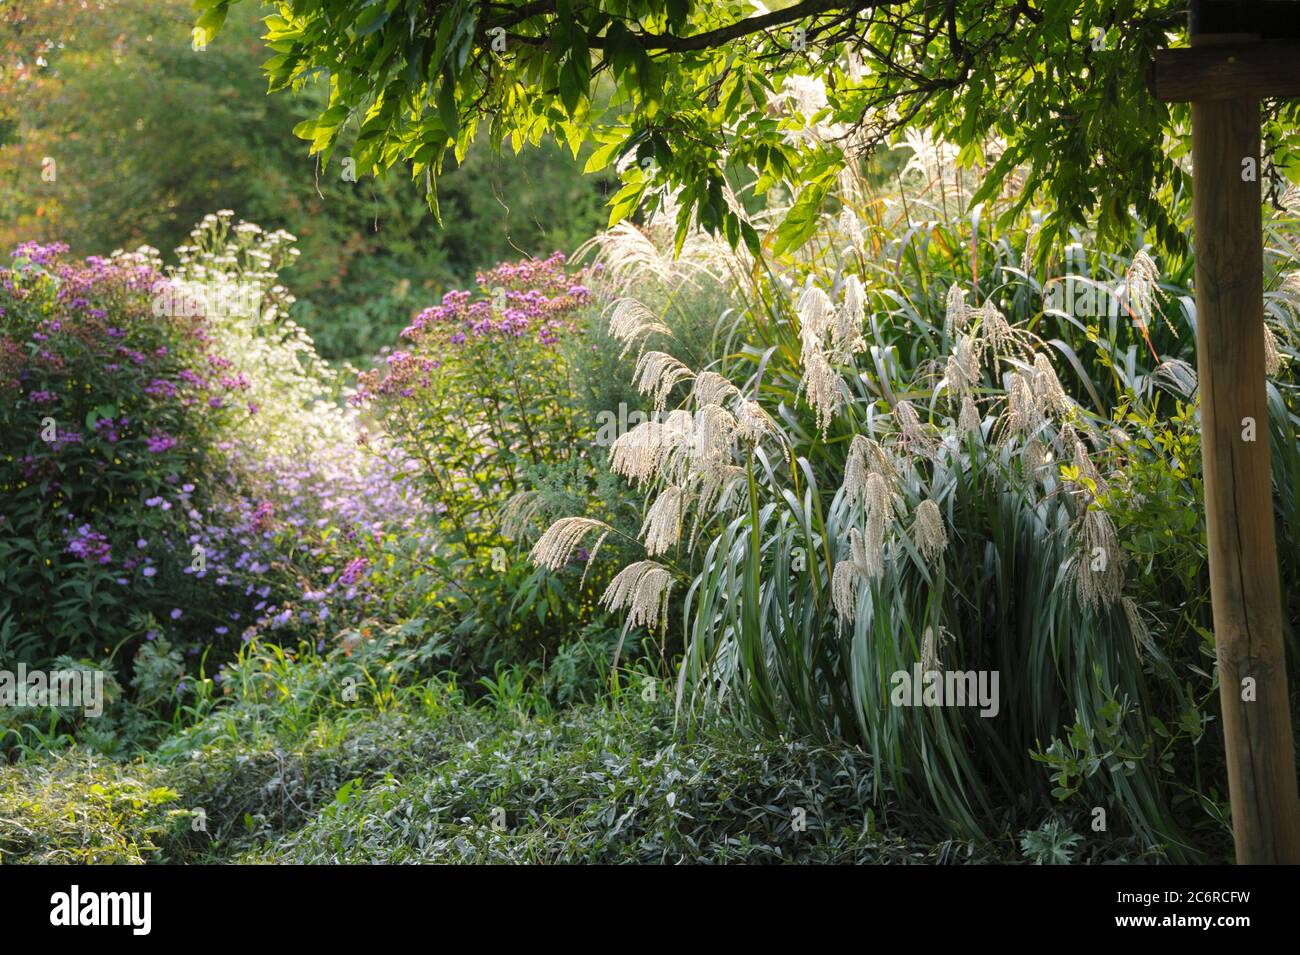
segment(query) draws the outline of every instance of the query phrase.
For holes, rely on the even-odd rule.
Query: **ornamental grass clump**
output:
[[[623,368],[657,413],[615,442],[610,467],[644,496],[641,547],[606,596],[608,605],[633,608],[626,625],[680,632],[679,707],[684,718],[728,710],[767,732],[849,740],[871,754],[882,787],[925,801],[952,831],[970,835],[1038,825],[1044,815],[1109,805],[1112,824],[1175,860],[1198,857],[1225,836],[1220,817],[1188,781],[1216,689],[1206,679],[1199,637],[1177,610],[1188,599],[1209,626],[1198,582],[1196,449],[1186,436],[1194,410],[1168,404],[1159,376],[1139,363],[1152,348],[1185,366],[1191,342],[1167,286],[1150,254],[1090,253],[1071,260],[1091,282],[1140,307],[1077,315],[1059,312],[1048,282],[1022,268],[1038,229],[1030,213],[1016,213],[979,244],[939,192],[961,179],[946,170],[908,178],[903,194],[841,187],[842,212],[823,217],[804,246],[769,263],[689,261],[689,242],[677,273],[716,276],[736,306],[718,315],[712,353],[664,359],[663,262],[643,247],[655,241],[653,223],[636,243],[621,235],[606,245],[638,250],[617,265],[618,287],[606,293],[610,333],[639,358]],[[1002,699],[986,716],[967,706],[900,706],[891,681],[915,668],[998,675]],[[1163,536],[1156,502],[1192,521],[1184,538]],[[681,616],[665,621],[661,599],[671,581]],[[654,586],[628,598],[652,568]],[[1161,638],[1151,618],[1184,636]],[[1016,197],[992,196],[999,214]],[[1294,428],[1279,440],[1296,448]],[[639,275],[652,294],[638,297]]]

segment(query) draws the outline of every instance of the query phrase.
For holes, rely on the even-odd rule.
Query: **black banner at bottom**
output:
[[[812,876],[771,873],[755,884],[753,872],[665,873],[663,888],[655,889],[650,872],[625,881],[621,872],[593,886],[582,872],[482,872],[438,867],[160,867],[0,868],[0,898],[4,899],[6,947],[18,952],[26,939],[107,940],[126,947],[225,938],[224,945],[255,940],[259,946],[295,943],[373,943],[377,929],[444,919],[461,928],[475,923],[500,939],[514,933],[551,936],[563,924],[576,934],[616,923],[629,927],[643,921],[648,902],[651,911],[688,904],[685,911],[662,918],[699,920],[688,895],[708,886],[723,905],[705,918],[723,920],[745,932],[773,930],[773,918],[795,932],[844,927],[843,910],[902,927],[923,928],[928,943],[941,938],[1044,939],[1202,934],[1229,939],[1241,932],[1286,930],[1294,921],[1295,869],[1230,867],[872,867]],[[762,917],[748,915],[736,892],[764,889]]]

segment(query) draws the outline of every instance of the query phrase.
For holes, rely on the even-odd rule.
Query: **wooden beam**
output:
[[[1198,365],[1211,589],[1236,856],[1239,863],[1300,863],[1300,815],[1281,620],[1282,614],[1276,547],[1264,362],[1263,291],[1259,102],[1255,97],[1192,99],[1192,148]],[[1186,83],[1164,87],[1186,96],[1192,92]]]
[[[1300,97],[1300,40],[1273,40],[1195,46],[1188,48],[1157,51],[1149,84],[1155,97],[1164,102],[1219,101],[1276,97]]]
[[[1189,33],[1207,35],[1248,34],[1257,39],[1300,38],[1300,18],[1296,0],[1191,0],[1189,7]]]

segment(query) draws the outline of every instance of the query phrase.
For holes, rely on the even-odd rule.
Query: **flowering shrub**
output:
[[[170,271],[167,304],[176,309],[196,310],[209,317],[211,341],[228,361],[223,375],[239,384],[239,398],[250,414],[237,420],[226,434],[260,456],[299,456],[314,452],[319,446],[345,444],[355,439],[355,416],[339,406],[342,386],[339,374],[318,356],[309,335],[288,316],[295,299],[279,281],[279,272],[296,258],[295,237],[283,231],[265,232],[253,222],[235,222],[228,209],[209,215],[191,232],[189,243],[177,249],[178,265]]]
[[[560,343],[576,334],[579,310],[591,299],[587,286],[566,270],[563,254],[546,259],[503,264],[478,276],[478,291],[450,290],[440,305],[423,310],[402,333],[403,348],[386,356],[382,366],[362,375],[352,404],[365,409],[375,428],[431,503],[442,546],[423,569],[441,580],[441,590],[464,652],[480,665],[495,654],[527,657],[545,651],[591,616],[593,602],[563,589],[558,575],[534,570],[508,552],[502,525],[508,500],[531,486],[530,477],[582,462],[590,423],[579,414],[570,364]]]
[[[518,490],[522,468],[569,457],[585,424],[574,419],[566,364],[556,345],[560,336],[574,329],[574,311],[590,297],[586,287],[570,280],[564,269],[564,256],[558,253],[547,259],[504,264],[478,276],[481,295],[462,290],[447,292],[441,305],[423,310],[401,334],[410,347],[387,355],[384,367],[363,374],[353,403],[367,408],[394,446],[400,449],[437,496],[440,516],[447,530],[458,534],[472,550],[475,545],[473,527],[499,505],[502,495]]]
[[[161,565],[181,559],[173,553],[191,508],[205,505],[209,496],[190,482],[213,460],[216,436],[239,411],[232,399],[239,387],[221,374],[225,359],[212,345],[209,324],[199,315],[155,315],[151,296],[162,281],[156,254],[150,251],[67,263],[60,258],[66,247],[25,244],[14,252],[10,267],[0,272],[0,351],[5,356],[0,378],[0,594],[0,645],[5,659],[36,659],[64,653],[112,652],[141,612],[167,607],[152,582]]]
[[[220,636],[237,629],[244,641],[262,634],[277,641],[311,635],[321,647],[342,625],[361,623],[382,595],[369,585],[380,554],[399,535],[417,556],[426,545],[422,501],[402,477],[400,463],[380,440],[369,454],[359,446],[359,413],[341,402],[344,392],[339,374],[318,356],[309,335],[287,316],[294,297],[279,283],[279,272],[297,256],[293,236],[281,231],[268,233],[224,210],[205,217],[178,252],[179,264],[169,275],[173,304],[200,309],[211,318],[211,339],[231,358],[226,374],[237,382],[248,413],[223,430],[218,447],[224,452],[226,493],[214,534],[202,520],[191,529],[191,540],[216,556],[216,580],[239,591],[251,605],[237,617],[238,627],[221,621]]]
[[[252,638],[324,641],[341,625],[362,623],[378,598],[369,584],[380,553],[397,535],[418,545],[420,502],[406,488],[386,454],[365,454],[357,445],[356,413],[335,400],[337,382],[301,331],[283,318],[288,296],[276,283],[276,269],[289,258],[291,236],[262,231],[221,213],[204,220],[168,278],[152,251],[67,264],[61,247],[22,246],[0,280],[3,432],[0,533],[0,659],[40,661],[62,654],[137,663],[134,690],[145,693],[139,648],[161,658],[178,655],[191,671],[214,650],[218,659]],[[194,686],[183,670],[174,674],[175,692]]]

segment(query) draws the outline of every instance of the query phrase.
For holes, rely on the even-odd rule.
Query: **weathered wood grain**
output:
[[[1214,98],[1192,102],[1194,236],[1196,259],[1197,344],[1210,575],[1233,823],[1238,863],[1300,863],[1300,815],[1281,623],[1282,611],[1276,546],[1264,366],[1263,291],[1259,103],[1254,97]],[[1253,679],[1253,701],[1243,701],[1243,684]],[[1254,177],[1243,175],[1243,159],[1254,159]],[[1249,422],[1254,421],[1254,440],[1247,440]]]
[[[1244,98],[1300,97],[1300,40],[1265,41],[1198,45],[1192,47],[1157,51],[1149,83],[1154,97],[1165,102],[1220,101]]]

